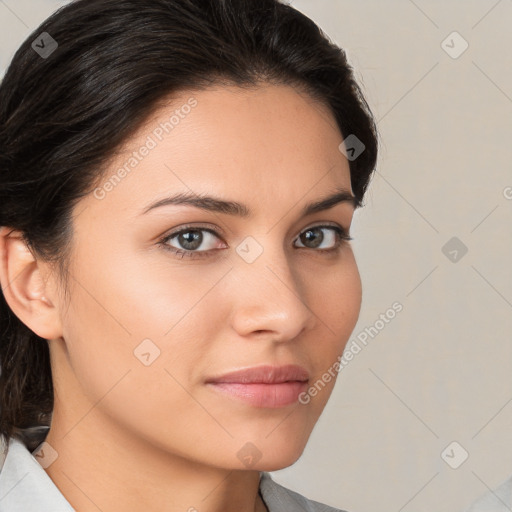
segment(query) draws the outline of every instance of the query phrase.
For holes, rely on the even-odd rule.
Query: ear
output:
[[[54,290],[50,290],[45,281],[49,268],[42,262],[36,259],[22,237],[22,233],[5,226],[0,228],[0,281],[3,294],[7,303],[16,316],[30,329],[42,338],[49,340],[58,338],[62,336],[62,327],[58,308],[53,304],[57,304]]]

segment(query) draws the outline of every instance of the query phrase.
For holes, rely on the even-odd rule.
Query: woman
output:
[[[0,239],[2,295],[0,317],[0,430],[5,448],[0,480],[0,509],[31,511],[265,511],[337,510],[312,501],[275,483],[267,472],[290,466],[299,458],[333,388],[343,349],[356,323],[361,305],[361,284],[348,233],[355,208],[360,207],[376,162],[378,141],[374,120],[343,53],[302,13],[275,0],[152,0],[78,0],[58,10],[23,43],[8,69],[0,88]]]

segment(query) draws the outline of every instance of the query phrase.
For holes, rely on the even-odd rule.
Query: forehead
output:
[[[248,89],[232,86],[214,87],[199,91],[185,91],[166,101],[162,101],[135,135],[116,153],[99,185],[106,192],[102,205],[125,210],[139,209],[143,203],[172,192],[208,193],[237,199],[246,203],[257,201],[261,209],[281,203],[288,204],[320,195],[338,186],[351,190],[349,164],[339,147],[343,139],[333,115],[328,107],[293,86],[267,84]]]

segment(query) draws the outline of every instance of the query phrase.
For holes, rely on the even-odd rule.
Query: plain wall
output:
[[[475,498],[512,475],[512,257],[512,30],[512,1],[389,1],[294,0],[290,3],[313,19],[347,54],[377,119],[382,142],[378,166],[363,209],[356,211],[352,231],[354,249],[363,282],[363,302],[360,318],[348,345],[355,341],[362,348],[341,371],[336,387],[301,459],[291,467],[272,473],[276,481],[309,497],[354,512],[392,511],[397,512],[454,512],[464,510]],[[6,0],[0,2],[0,74],[18,46],[46,16],[66,1]],[[397,301],[404,308],[383,326],[376,321]],[[450,33],[457,31],[470,46],[455,59],[464,42]],[[376,327],[364,346],[359,340],[370,326]],[[442,249],[455,236],[454,245]],[[467,451],[468,458],[454,470],[460,462]],[[462,243],[468,251],[462,256]]]

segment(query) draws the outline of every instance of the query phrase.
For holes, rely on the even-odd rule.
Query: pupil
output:
[[[323,235],[322,231],[318,228],[314,228],[305,232],[304,235],[307,241],[312,241],[313,243],[313,247],[318,247],[321,243],[323,240]],[[303,240],[304,245],[306,245],[304,242]]]
[[[199,231],[190,231],[180,235],[180,243],[185,249],[190,250],[197,249],[201,245],[202,239],[202,233]]]

